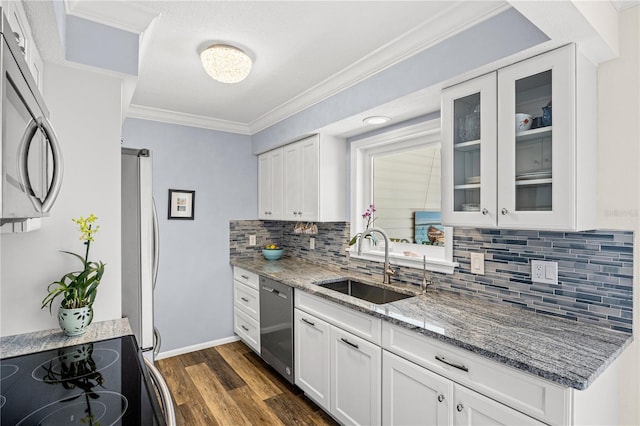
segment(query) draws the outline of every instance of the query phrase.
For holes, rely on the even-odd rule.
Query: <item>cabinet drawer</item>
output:
[[[487,359],[404,328],[385,322],[382,327],[382,344],[383,348],[479,392],[540,420],[552,424],[568,424],[565,408],[570,405],[568,389]]]
[[[234,281],[238,281],[251,287],[257,290],[259,289],[259,275],[254,273],[238,267],[234,267]]]
[[[236,306],[235,305],[234,314],[234,330],[239,337],[249,346],[259,354],[260,354],[260,329],[259,322],[250,317]]]
[[[242,310],[252,318],[259,322],[260,317],[259,306],[259,291],[240,282],[234,280],[234,303],[236,307]]]
[[[306,312],[378,345],[380,345],[381,339],[381,320],[377,318],[353,310],[348,308],[344,308],[337,304],[313,295],[300,291],[294,293],[295,299],[295,307]]]

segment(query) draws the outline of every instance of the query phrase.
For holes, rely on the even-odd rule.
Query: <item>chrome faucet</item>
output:
[[[361,242],[365,237],[373,234],[373,232],[378,232],[383,237],[385,244],[385,257],[383,275],[383,283],[387,284],[391,284],[391,276],[395,275],[395,270],[391,266],[389,262],[389,239],[386,233],[382,229],[378,228],[371,228],[362,233],[358,241],[358,255],[360,255],[362,250],[362,246]]]

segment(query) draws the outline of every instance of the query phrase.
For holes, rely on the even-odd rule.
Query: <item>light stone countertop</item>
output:
[[[133,334],[127,318],[112,320],[92,323],[83,335],[75,337],[66,336],[59,328],[55,329],[17,335],[2,337],[0,339],[0,358],[5,358],[69,346],[98,341]]]
[[[381,283],[372,282],[371,278],[294,259],[286,258],[276,261],[267,261],[262,258],[232,260],[231,264],[356,310],[374,316],[485,357],[562,385],[581,390],[586,389],[622,352],[633,340],[632,334],[612,330],[597,326],[545,315],[471,296],[457,294],[449,291],[430,291],[426,294],[419,293],[414,285],[393,285],[394,290],[418,295],[401,301],[378,305],[318,286],[323,283],[338,281],[346,277],[383,287]]]

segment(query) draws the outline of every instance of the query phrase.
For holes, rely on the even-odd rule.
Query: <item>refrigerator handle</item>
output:
[[[159,231],[158,218],[156,206],[154,198],[152,201],[152,210],[153,218],[152,216],[153,234],[153,263],[152,267],[153,269],[152,273],[153,281],[153,289],[155,290],[156,283],[157,279],[159,262]]]
[[[153,349],[154,359],[158,354],[160,350],[161,344],[161,336],[158,329],[154,326],[153,339]]]

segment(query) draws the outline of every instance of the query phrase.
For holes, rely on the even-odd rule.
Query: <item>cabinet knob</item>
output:
[[[481,212],[482,212],[483,215],[487,215],[488,214],[488,210],[485,208],[483,208]]]
[[[502,208],[501,213],[502,215],[506,215],[508,212],[509,211],[505,208]]]
[[[456,410],[461,413],[464,408],[463,404],[459,403],[458,405],[457,403]]]
[[[445,398],[444,395],[440,394],[437,396],[438,402],[443,402]]]

